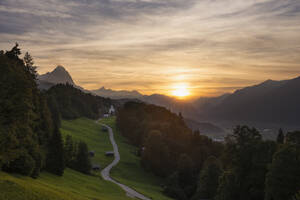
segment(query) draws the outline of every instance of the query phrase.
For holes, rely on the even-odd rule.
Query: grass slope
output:
[[[116,185],[104,180],[98,176],[88,176],[72,170],[70,169],[66,169],[62,178],[45,172],[42,173],[38,179],[0,172],[0,200],[130,200],[131,198],[127,197],[124,191]],[[96,154],[92,162],[99,163],[103,167],[110,163],[112,159],[104,156],[104,151],[112,149],[107,133],[101,132],[101,125],[98,124],[91,120],[85,119],[77,119],[79,120],[67,121],[63,121],[61,130],[63,135],[70,134],[76,139],[85,141],[91,150],[95,150]]]
[[[62,124],[61,131],[63,136],[70,135],[76,140],[78,141],[79,140],[83,141],[87,144],[90,151],[95,151],[95,155],[92,159],[92,163],[95,164],[99,164],[101,168],[105,168],[108,164],[112,162],[113,158],[111,157],[106,157],[105,154],[106,151],[112,151],[112,146],[109,139],[109,135],[105,132],[102,131],[102,126],[94,121],[89,119],[84,118],[80,118],[78,119],[69,121],[63,120],[62,119]]]
[[[3,200],[124,200],[130,200],[120,188],[111,183],[105,181],[95,176],[88,176],[72,170],[66,169],[63,177],[59,177],[48,173],[42,173],[38,179],[34,179],[18,175],[13,175],[1,172],[0,173],[0,199]]]
[[[67,168],[62,178],[45,172],[42,173],[38,179],[0,172],[0,200],[133,200],[126,196],[124,191],[115,184],[105,181],[98,176],[88,176]],[[171,200],[162,194],[162,188],[160,187],[162,180],[150,173],[145,172],[140,165],[139,157],[135,156],[134,152],[137,151],[135,147],[127,143],[125,138],[118,133],[115,126],[115,118],[102,119],[102,122],[110,126],[114,129],[115,139],[119,147],[121,157],[121,161],[117,166],[113,168],[112,173],[113,178],[133,188],[139,192],[144,194],[154,200]],[[95,156],[92,160],[93,163],[100,164],[102,168],[111,162],[113,158],[107,157],[103,154],[107,151],[113,150],[107,132],[102,132],[101,125],[92,120],[82,118],[77,120],[67,121],[62,121],[62,126],[61,131],[64,137],[68,134],[72,135],[74,139],[85,141],[88,145],[89,149],[95,151]]]
[[[113,168],[111,173],[112,177],[122,183],[127,185],[131,187],[137,191],[147,196],[152,198],[154,200],[171,200],[171,199],[162,194],[162,189],[160,185],[164,182],[159,177],[155,176],[151,173],[146,172],[140,165],[140,158],[135,155],[137,148],[129,144],[125,138],[117,131],[114,117],[111,118],[105,118],[101,120],[101,122],[113,128],[114,134],[115,139],[118,145],[121,159],[119,164]]]

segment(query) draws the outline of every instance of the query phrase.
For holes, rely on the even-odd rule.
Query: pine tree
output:
[[[36,73],[37,73],[36,71],[36,67],[34,67],[34,63],[33,59],[29,53],[27,52],[26,52],[24,57],[23,59],[25,66],[27,69],[32,75],[35,80],[37,76]]]
[[[277,143],[281,144],[285,143],[284,142],[285,137],[282,129],[280,127],[277,138]]]
[[[91,163],[89,157],[88,151],[88,147],[87,147],[86,143],[82,142],[79,142],[77,155],[76,156],[75,166],[74,166],[77,171],[87,174],[89,174],[91,169]]]
[[[61,125],[61,117],[58,105],[57,106],[57,102],[54,96],[52,95],[48,95],[47,101],[49,109],[50,109],[51,113],[51,115],[54,126],[60,127]]]
[[[21,55],[21,51],[19,47],[19,44],[17,43],[15,43],[15,45],[11,50],[6,52],[7,57],[8,57],[15,60],[19,60],[19,55]]]
[[[65,141],[64,149],[65,155],[65,160],[66,166],[71,167],[72,167],[71,165],[71,161],[74,159],[76,151],[75,153],[75,147],[72,137],[73,136],[67,135]]]
[[[64,171],[65,166],[64,157],[63,141],[61,135],[60,131],[59,131],[58,127],[55,127],[54,131],[49,143],[49,148],[47,156],[46,165],[46,169],[50,172],[57,175],[62,176]]]

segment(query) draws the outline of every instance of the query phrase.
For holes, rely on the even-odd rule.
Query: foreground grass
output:
[[[115,121],[115,116],[110,118],[105,118],[100,121],[105,124],[106,124],[112,128],[114,132],[114,136],[119,149],[121,159],[118,165],[113,168],[111,173],[112,177],[122,183],[127,185],[131,187],[137,191],[155,200],[171,200],[171,199],[162,194],[162,190],[161,185],[163,183],[161,179],[151,173],[146,172],[140,165],[140,158],[135,155],[137,148],[129,144],[125,138],[117,131]]]
[[[94,176],[88,176],[72,170],[66,169],[63,177],[59,177],[48,173],[42,173],[38,179],[34,179],[18,175],[13,175],[2,172],[0,172],[0,199],[3,200],[123,200],[121,199],[128,200],[131,198],[126,197],[124,192],[118,187],[113,184]]]

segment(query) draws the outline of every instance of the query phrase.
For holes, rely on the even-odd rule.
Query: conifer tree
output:
[[[66,166],[71,167],[71,163],[75,156],[75,147],[72,137],[73,136],[67,135],[65,141],[64,149],[65,155],[65,160]]]
[[[19,55],[21,55],[21,51],[19,47],[19,44],[17,43],[15,43],[15,45],[10,51],[6,51],[7,58],[8,57],[12,59],[19,60]]]
[[[285,137],[282,129],[280,127],[277,138],[277,143],[281,144],[285,143],[284,142]]]
[[[59,131],[58,127],[55,127],[54,131],[49,143],[49,148],[47,156],[46,165],[46,169],[50,172],[57,175],[62,176],[64,171],[65,166],[64,157],[63,141],[61,135],[60,131]]]
[[[80,141],[78,145],[78,151],[76,156],[75,167],[77,171],[87,174],[89,174],[91,169],[91,163],[89,157],[87,144],[81,141]]]
[[[36,76],[37,71],[36,73],[36,67],[34,67],[34,62],[32,56],[27,52],[26,52],[24,57],[23,59],[25,66],[30,73],[32,74],[34,80],[35,78],[36,80],[37,74]]]

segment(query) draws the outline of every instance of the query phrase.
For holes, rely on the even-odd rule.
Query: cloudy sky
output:
[[[102,86],[114,89],[138,90],[146,94],[155,93],[170,94],[174,87],[184,85],[196,96],[213,96],[268,79],[286,79],[300,76],[300,0],[145,0],[4,0],[0,0],[0,49],[10,49],[17,40],[24,52],[28,51],[33,55],[40,74],[53,70],[56,65],[63,65],[71,74],[76,83],[87,89],[96,89]]]

